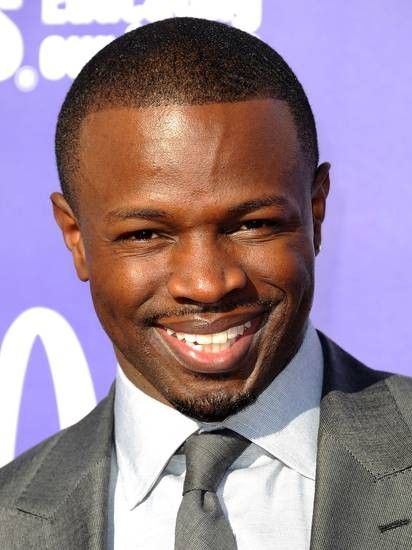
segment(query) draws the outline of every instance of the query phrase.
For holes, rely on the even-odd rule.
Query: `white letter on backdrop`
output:
[[[70,324],[57,312],[48,308],[36,307],[25,311],[17,317],[6,332],[0,350],[0,467],[14,458],[17,428],[25,375],[34,341],[38,336],[41,340],[48,359],[56,398],[60,428],[64,428],[78,421],[96,405],[96,397],[90,372],[80,343]]]

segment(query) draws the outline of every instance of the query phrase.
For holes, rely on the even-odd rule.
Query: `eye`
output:
[[[239,229],[242,230],[259,229],[263,227],[271,227],[273,226],[273,222],[269,220],[260,219],[258,220],[253,220],[247,221],[242,224]]]
[[[239,226],[238,231],[248,231],[252,230],[267,229],[272,230],[279,224],[275,220],[261,219],[254,220],[248,220],[244,222]]]
[[[146,241],[153,240],[159,237],[158,233],[153,230],[147,229],[143,229],[145,230],[140,230],[131,232],[120,236],[118,240],[127,241]]]

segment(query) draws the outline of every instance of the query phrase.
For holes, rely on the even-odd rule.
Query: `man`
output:
[[[115,40],[92,59],[75,80],[62,106],[56,131],[56,152],[62,192],[52,194],[53,210],[81,281],[89,281],[96,312],[114,347],[120,370],[109,396],[82,421],[35,447],[0,471],[0,547],[6,549],[246,549],[406,549],[412,546],[411,504],[412,426],[410,379],[369,370],[313,328],[308,319],[314,288],[314,260],[320,249],[322,224],[329,187],[329,164],[319,164],[315,124],[304,90],[281,57],[257,38],[215,22],[184,18],[150,24]]]

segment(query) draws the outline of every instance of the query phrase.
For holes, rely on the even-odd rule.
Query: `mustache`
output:
[[[170,317],[189,317],[203,314],[220,313],[226,313],[244,308],[253,309],[262,309],[266,311],[270,310],[279,303],[279,300],[267,299],[264,298],[251,301],[235,301],[218,304],[205,304],[200,307],[190,306],[184,306],[178,309],[171,309],[145,316],[143,323],[146,326],[150,326],[157,323],[159,320]]]

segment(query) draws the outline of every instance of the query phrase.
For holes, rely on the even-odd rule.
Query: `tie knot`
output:
[[[195,490],[201,490],[215,492],[225,473],[230,466],[250,443],[249,441],[233,431],[227,429],[223,429],[212,432],[196,433],[190,436],[186,441],[184,445],[184,450],[186,457],[186,474],[184,484],[183,494]]]

